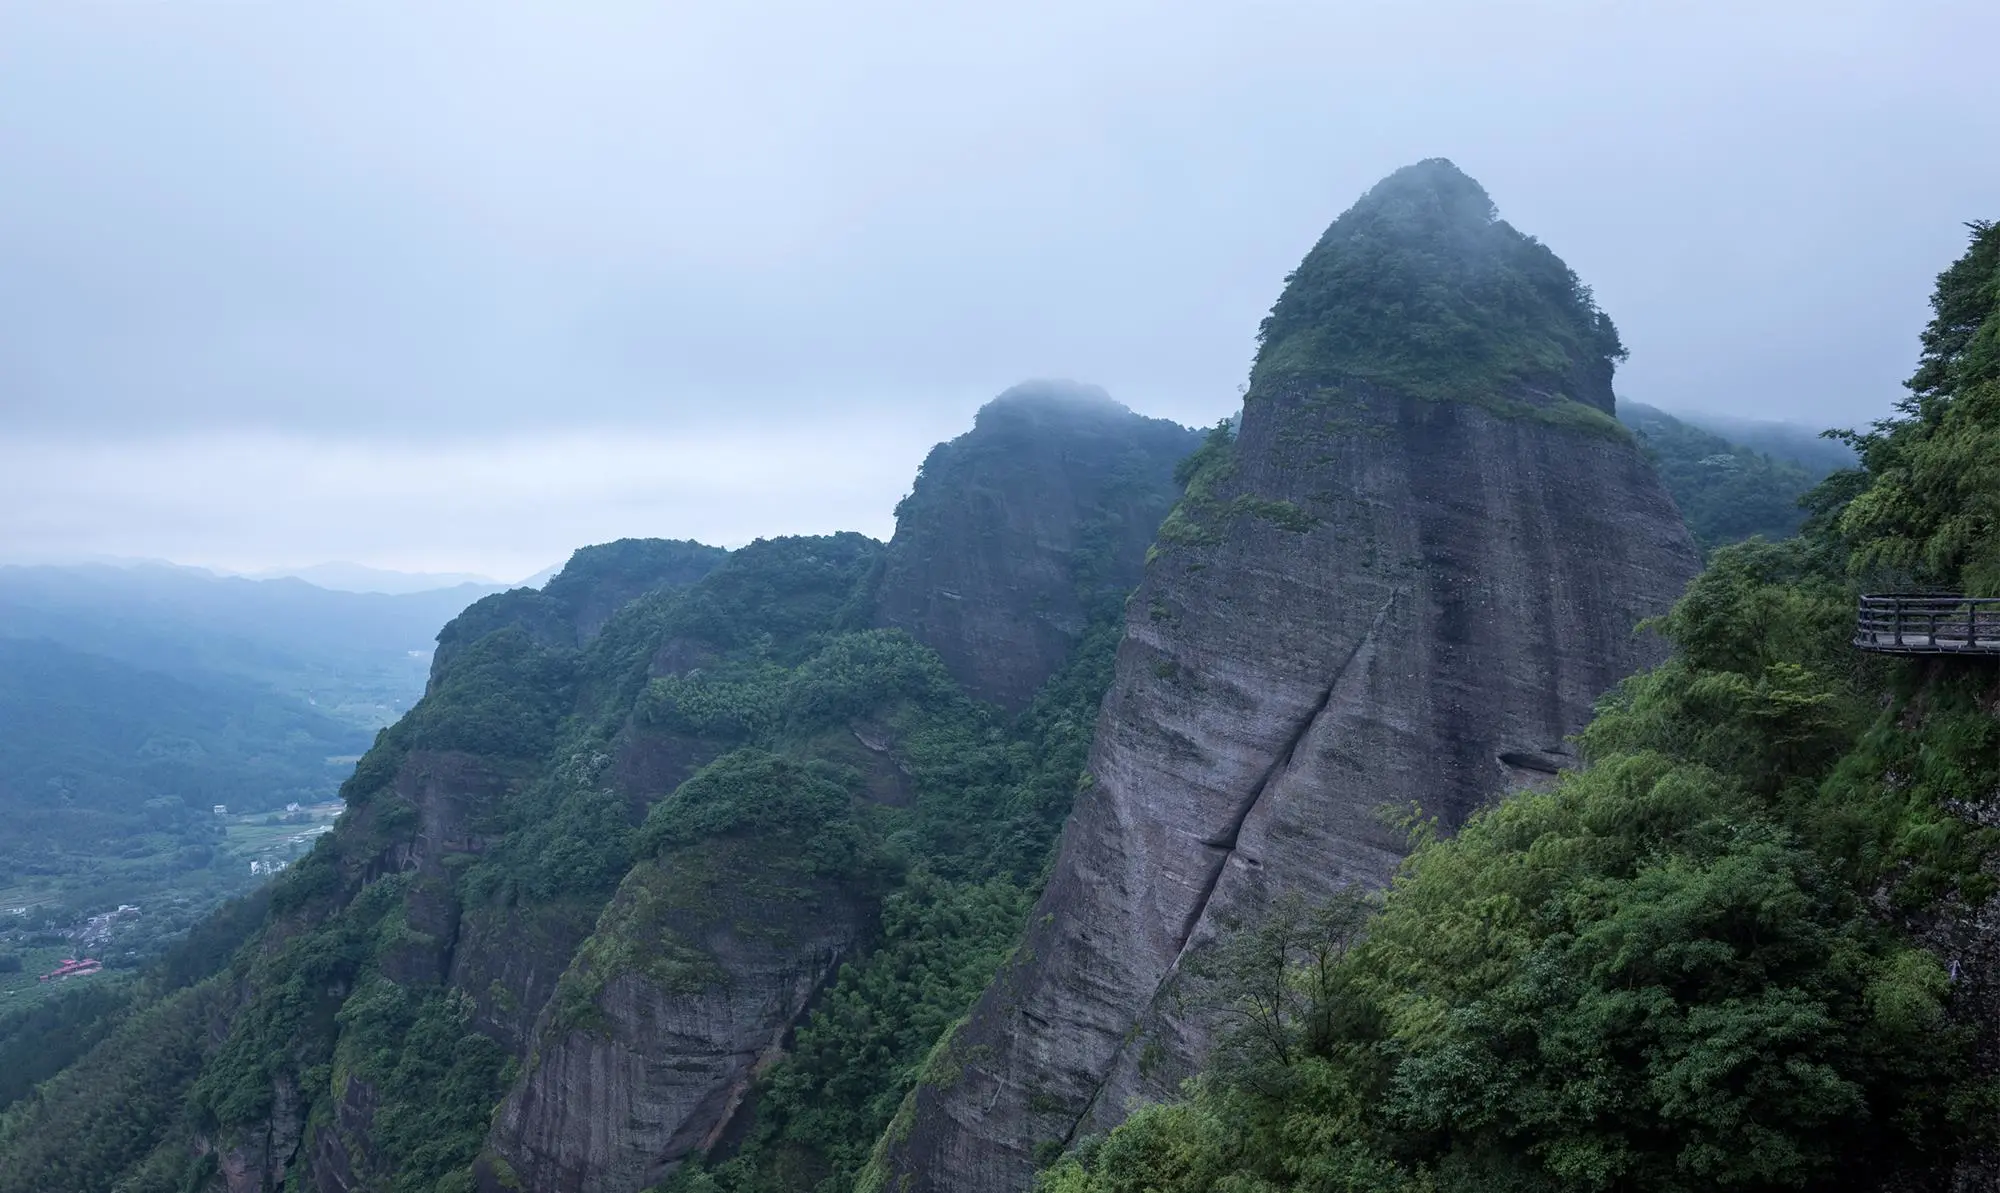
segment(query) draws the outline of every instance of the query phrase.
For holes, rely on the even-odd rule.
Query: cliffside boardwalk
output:
[[[1897,654],[1970,654],[2000,656],[2000,598],[1972,598],[1950,594],[1885,594],[1861,596],[1858,603],[1856,629],[1853,644],[1864,651]]]

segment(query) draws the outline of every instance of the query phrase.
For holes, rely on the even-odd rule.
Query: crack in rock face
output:
[[[1630,441],[1463,403],[1431,401],[1349,384],[1337,399],[1298,386],[1248,404],[1228,472],[1205,496],[1212,520],[1157,551],[1135,596],[1090,760],[1094,784],[1079,800],[1022,950],[989,988],[950,1047],[966,1059],[954,1084],[918,1088],[909,1133],[886,1154],[891,1187],[959,1193],[1009,1193],[1029,1187],[1039,1153],[1120,1121],[1135,1103],[1169,1096],[1206,1051],[1213,1029],[1170,997],[1174,973],[1225,922],[1251,922],[1279,892],[1325,897],[1348,883],[1383,884],[1408,847],[1382,810],[1418,811],[1452,829],[1477,808],[1568,764],[1546,747],[1582,729],[1601,693],[1664,652],[1633,626],[1669,607],[1699,566],[1680,516]]]
[[[1358,659],[1371,647],[1396,602],[1407,594],[1396,588],[1383,603],[1366,635],[1361,638],[1335,671],[1316,705],[1285,743],[1231,823],[1225,837],[1204,844],[1217,851],[1209,880],[1188,914],[1175,957],[1147,1000],[1148,1008],[1161,1009],[1191,949],[1213,937],[1212,932],[1203,937],[1198,935],[1215,895],[1232,862],[1238,861],[1243,829],[1282,776],[1291,768],[1300,745],[1306,741],[1331,706],[1344,678]],[[1101,1101],[1107,1083],[1120,1067],[1116,1061],[1105,1078],[1091,1094],[1084,1111],[1065,1134],[1062,1143],[1068,1147],[1079,1130],[1099,1118]],[[1129,1035],[1120,1052],[1121,1059],[1147,1037]],[[1242,866],[1261,870],[1262,862],[1251,856],[1240,856]]]

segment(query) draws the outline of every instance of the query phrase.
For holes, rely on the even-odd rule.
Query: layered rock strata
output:
[[[1321,896],[1346,883],[1383,883],[1407,848],[1394,816],[1415,810],[1450,829],[1483,804],[1562,767],[1598,696],[1660,653],[1634,626],[1667,608],[1699,567],[1688,533],[1639,449],[1610,421],[1609,367],[1558,364],[1544,377],[1495,370],[1489,387],[1446,397],[1324,369],[1288,368],[1268,322],[1265,352],[1234,443],[1215,437],[1130,606],[1115,679],[1101,714],[1088,777],[1024,944],[945,1050],[947,1080],[920,1086],[883,1154],[889,1189],[990,1193],[1025,1189],[1051,1151],[1120,1120],[1136,1101],[1169,1095],[1204,1053],[1212,1027],[1171,996],[1185,957],[1286,890]],[[1442,237],[1395,224],[1432,252],[1461,252],[1494,224],[1487,213],[1444,213]],[[1382,200],[1422,219],[1457,198],[1426,193],[1464,178],[1453,172]],[[1299,329],[1325,343],[1344,332],[1337,306]]]

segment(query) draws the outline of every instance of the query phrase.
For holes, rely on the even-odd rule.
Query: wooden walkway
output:
[[[1947,594],[1887,594],[1860,597],[1853,645],[1865,651],[1900,654],[2000,655],[2000,598],[1972,598]]]

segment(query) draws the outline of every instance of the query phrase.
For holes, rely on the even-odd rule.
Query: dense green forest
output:
[[[985,709],[954,693],[930,652],[899,636],[846,648],[855,661],[884,651],[863,676],[901,654],[911,674],[928,674],[922,687],[905,683],[894,731],[905,741],[916,800],[839,850],[847,866],[884,865],[899,876],[882,908],[882,941],[867,958],[842,968],[835,984],[799,1031],[790,1054],[767,1075],[750,1127],[732,1157],[712,1167],[689,1165],[667,1186],[674,1190],[773,1193],[788,1190],[847,1191],[944,1030],[971,1005],[1017,937],[1084,760],[1098,701],[1109,680],[1115,632],[1107,623],[1091,633],[1068,668],[1052,680],[1018,722],[1004,731]],[[872,676],[842,694],[849,709],[867,708],[887,689]],[[685,822],[669,804],[659,806],[655,822]]]
[[[1387,893],[1317,906],[1286,904],[1214,955],[1189,984],[1226,1025],[1221,1045],[1181,1102],[1145,1109],[1043,1174],[1047,1193],[1311,1190],[1871,1189],[1947,1169],[1967,1149],[1989,1143],[2000,1095],[1974,1058],[1981,1024],[1954,1001],[1955,959],[1925,945],[1930,926],[1967,920],[1995,894],[1994,832],[1959,817],[1962,802],[2000,788],[2000,687],[1991,661],[1882,662],[1847,646],[1856,591],[1918,582],[2000,595],[2000,227],[1980,223],[1968,254],[1940,277],[1919,369],[1894,417],[1851,438],[1863,465],[1819,484],[1798,539],[1724,547],[1662,625],[1677,655],[1614,692],[1581,740],[1586,764],[1548,791],[1521,794],[1477,816],[1450,840],[1412,823],[1417,848]]]
[[[1261,386],[1281,377],[1305,384],[1328,384],[1351,378],[1380,383],[1408,394],[1492,404],[1501,393],[1533,389],[1610,410],[1610,363],[1627,355],[1614,325],[1575,274],[1547,246],[1495,218],[1494,203],[1483,188],[1445,159],[1429,159],[1394,172],[1332,224],[1294,272],[1259,330]],[[1580,361],[1603,362],[1600,374],[1580,375]]]
[[[1834,469],[1743,446],[1693,423],[1639,403],[1620,402],[1619,418],[1638,435],[1696,540],[1704,550],[1758,536],[1774,540],[1794,535],[1807,517],[1799,499]],[[1852,455],[1838,445],[1810,439],[1838,455]],[[1806,457],[1810,461],[1824,460],[1825,451]]]

